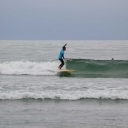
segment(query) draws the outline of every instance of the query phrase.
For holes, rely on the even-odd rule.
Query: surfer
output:
[[[66,43],[62,48],[61,50],[58,58],[61,62],[61,63],[58,67],[60,70],[62,68],[64,64],[64,60],[62,59],[66,59],[64,57],[64,51],[66,51],[66,47],[64,47],[68,44]]]

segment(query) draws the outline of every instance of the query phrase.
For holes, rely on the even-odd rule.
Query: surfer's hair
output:
[[[64,51],[66,48],[65,46],[62,47]]]

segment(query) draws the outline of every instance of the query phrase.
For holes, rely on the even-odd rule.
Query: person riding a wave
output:
[[[66,47],[65,47],[67,45],[67,43],[62,48],[61,50],[58,58],[61,61],[61,64],[57,67],[60,69],[64,66],[64,60],[66,59],[64,58],[64,51],[66,51]],[[64,60],[63,60],[64,59]]]

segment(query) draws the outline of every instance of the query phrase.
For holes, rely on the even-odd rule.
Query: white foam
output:
[[[123,91],[123,92],[119,94],[118,92],[113,93],[101,91],[102,92],[95,92],[95,93],[90,91],[86,92],[78,91],[72,92],[71,90],[70,92],[64,91],[60,90],[62,91],[52,91],[48,90],[50,91],[38,92],[21,92],[17,91],[7,92],[1,92],[0,95],[0,99],[4,100],[6,99],[10,100],[14,99],[12,100],[19,99],[47,99],[45,98],[54,99],[67,100],[71,100],[88,99],[113,99],[111,100],[118,99],[123,99],[128,100],[128,97],[127,92]]]
[[[29,75],[56,75],[58,71],[58,69],[57,68],[60,63],[59,62],[59,61],[43,62],[37,62],[21,61],[10,61],[12,62],[8,62],[0,63],[0,74],[13,75],[20,75],[24,74]]]

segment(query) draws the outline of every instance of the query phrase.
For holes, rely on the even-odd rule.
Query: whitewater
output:
[[[123,79],[114,80],[111,78],[107,78],[107,80],[105,83],[104,79],[100,78],[98,78],[91,80],[89,78],[85,80],[84,78],[77,79],[77,80],[74,78],[66,79],[68,78],[59,78],[62,80],[59,80],[55,77],[54,77],[50,79],[45,76],[46,77],[33,76],[31,79],[26,76],[17,76],[16,78],[11,76],[9,76],[7,81],[4,81],[5,76],[2,77],[3,80],[0,80],[1,85],[0,88],[0,99],[2,100],[9,99],[7,100],[26,99],[42,99],[65,100],[74,100],[93,99],[110,99],[114,100],[118,99],[122,100],[127,100],[128,98],[128,85],[127,87],[128,80],[126,79],[121,80]],[[26,81],[27,78],[27,83]],[[63,81],[63,85],[62,83]]]
[[[55,61],[57,62],[53,61],[55,62],[38,62],[22,61],[11,61],[13,62],[8,62],[0,63],[0,74],[13,75],[56,75],[59,70],[58,71],[57,67],[59,64],[59,62]]]

